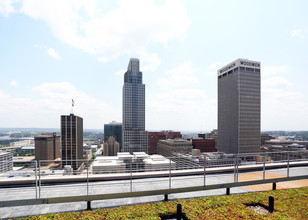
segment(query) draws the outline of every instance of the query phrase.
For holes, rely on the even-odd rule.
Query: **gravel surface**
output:
[[[259,214],[264,215],[269,213],[269,211],[263,207],[259,205],[255,205],[257,206],[248,206],[249,208],[253,210]]]

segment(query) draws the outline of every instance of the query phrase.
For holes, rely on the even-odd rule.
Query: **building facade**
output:
[[[218,151],[229,153],[243,153],[256,152],[260,151],[260,62],[252,61],[244,59],[238,59],[218,70]]]
[[[215,146],[215,139],[205,138],[193,138],[192,140],[191,138],[192,144],[194,149],[199,149],[201,153],[206,152],[216,152],[217,150]]]
[[[166,130],[158,132],[148,132],[148,152],[150,155],[155,154],[157,154],[157,144],[159,140],[174,139],[178,138],[182,138],[182,136],[181,132],[177,132]]]
[[[9,172],[7,171],[12,171],[13,169],[13,154],[12,152],[8,152],[0,150],[0,173]]]
[[[113,121],[108,124],[104,124],[104,141],[107,142],[109,137],[114,137],[117,142],[119,143],[120,150],[121,152],[122,146],[122,123],[117,122]]]
[[[110,136],[106,142],[104,142],[103,147],[103,155],[106,156],[117,156],[117,153],[121,151],[120,150],[119,144],[114,137]]]
[[[123,108],[122,113],[123,122],[122,127],[122,139],[123,151],[132,153],[135,152],[148,152],[148,135],[146,130],[145,132],[145,84],[142,83],[142,72],[139,71],[139,59],[131,58],[129,62],[128,68],[124,76],[123,94],[122,105]]]
[[[83,118],[77,116],[73,114],[69,114],[71,115],[62,115],[61,118],[61,144],[63,165],[71,165],[74,170],[78,169],[82,163],[82,161],[77,161],[83,159]]]
[[[59,158],[60,160],[62,157],[60,143],[60,136],[58,135],[54,132],[50,133],[42,133],[41,135],[34,137],[35,143],[35,160],[39,161],[42,160],[54,160]]]

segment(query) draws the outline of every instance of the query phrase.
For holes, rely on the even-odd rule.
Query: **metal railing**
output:
[[[128,186],[125,193],[137,193],[131,195],[138,195],[138,191],[132,186],[147,182],[159,185],[163,185],[162,189],[158,189],[159,192],[165,192],[162,190],[172,190],[169,192],[180,192],[183,187],[175,187],[176,183],[185,179],[198,180],[196,186],[186,187],[187,193],[193,187],[200,187],[203,189],[210,189],[207,183],[207,178],[210,173],[219,172],[233,172],[233,182],[223,182],[219,184],[225,188],[226,184],[237,183],[241,186],[238,177],[240,173],[249,170],[257,170],[261,171],[263,181],[267,181],[266,176],[266,170],[275,167],[284,167],[286,179],[277,179],[277,182],[282,181],[286,181],[297,178],[290,175],[290,167],[298,164],[303,166],[307,166],[308,162],[308,158],[296,158],[293,156],[298,154],[298,151],[294,152],[287,151],[287,152],[277,152],[249,154],[238,154],[228,160],[226,166],[221,166],[224,164],[219,164],[219,160],[214,162],[203,158],[198,158],[198,163],[195,157],[189,167],[189,161],[182,166],[181,164],[175,164],[178,158],[170,157],[168,163],[160,169],[154,168],[145,168],[144,164],[131,161],[121,168],[115,173],[113,173],[114,169],[106,169],[94,174],[92,168],[93,160],[77,160],[81,168],[74,171],[63,165],[73,161],[41,161],[28,163],[27,167],[18,171],[4,173],[0,174],[0,188],[5,186],[5,184],[19,183],[22,185],[28,183],[32,184],[32,189],[34,188],[35,194],[31,199],[42,199],[49,197],[44,196],[42,191],[46,192],[54,190],[58,187],[67,187],[67,193],[62,196],[69,198],[74,197],[69,195],[70,189],[80,188],[85,189],[81,196],[91,196],[102,195],[98,193],[91,193],[89,188],[105,188],[110,187],[110,182],[104,180],[121,180],[122,182],[112,182],[115,186],[122,183],[123,181],[127,181],[125,186]],[[225,158],[222,162],[226,163]],[[150,195],[154,194],[151,190]],[[147,180],[144,178],[152,178]],[[64,185],[65,182],[70,183]],[[307,163],[300,163],[306,161]]]

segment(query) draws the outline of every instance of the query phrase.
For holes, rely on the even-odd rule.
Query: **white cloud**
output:
[[[192,75],[193,73],[194,72],[199,70],[197,68],[193,68],[192,65],[191,61],[185,61],[185,62],[174,68],[167,71],[166,73],[170,75]]]
[[[163,129],[186,130],[193,130],[197,127],[210,130],[209,125],[216,124],[216,110],[217,108],[216,99],[209,99],[205,93],[204,89],[198,88],[199,80],[195,75],[198,69],[193,67],[192,63],[190,61],[186,61],[174,68],[166,71],[166,78],[162,78],[157,81],[159,88],[156,93],[153,93],[147,96],[147,126],[153,129]]]
[[[38,44],[34,45],[35,47],[46,50],[48,54],[49,55],[54,58],[58,60],[62,59],[61,58],[58,52],[57,52],[52,48],[50,48],[45,45],[39,45]]]
[[[142,53],[140,59],[142,61],[141,63],[141,67],[140,67],[143,72],[148,71],[154,72],[158,66],[159,66],[161,62],[159,56],[155,53],[150,54],[144,53]],[[143,64],[144,63],[146,64]]]
[[[60,55],[57,53],[59,52],[57,52],[52,48],[48,48],[48,50],[47,51],[50,56],[58,60],[60,59]]]
[[[158,4],[154,1],[132,0],[133,1],[119,0],[116,8],[106,13],[98,13],[98,1],[84,1],[72,0],[68,1],[56,0],[48,0],[44,1],[38,0],[24,0],[22,6],[21,12],[35,19],[40,19],[46,22],[51,28],[55,36],[63,42],[71,46],[82,50],[97,56],[98,60],[105,62],[125,54],[135,53],[140,55],[146,51],[149,44],[154,43],[166,44],[170,41],[176,39],[180,40],[185,37],[185,33],[188,28],[190,21],[187,16],[186,8],[184,4],[181,0],[167,0],[162,4]]]
[[[262,85],[264,88],[273,87],[281,87],[279,88],[289,87],[293,85],[290,81],[283,77],[273,77],[266,79],[262,81]]]
[[[16,80],[14,80],[10,82],[10,86],[14,87],[15,88],[19,87],[18,86],[18,84]]]
[[[188,88],[192,86],[194,84],[199,83],[199,79],[195,76],[192,74],[196,71],[198,71],[199,70],[192,67],[192,63],[189,61],[185,61],[185,62],[174,68],[167,71],[166,72],[166,73],[168,77],[166,78],[160,78],[157,82],[157,83],[162,89],[166,89],[168,90],[173,88],[184,87],[182,88],[188,87]]]
[[[306,30],[304,29],[294,29],[296,30],[292,30],[291,36],[294,37],[298,37],[302,39],[306,38],[305,37]]]
[[[114,73],[114,75],[123,77],[125,72],[127,71],[123,69],[121,70],[120,70]]]
[[[261,90],[262,94],[261,99],[262,130],[275,130],[279,129],[294,130],[302,130],[306,129],[305,123],[308,119],[307,110],[308,112],[308,101],[304,101],[305,99],[307,100],[307,96],[297,90],[294,83],[285,77],[281,76],[283,74],[287,74],[289,70],[288,66],[267,66],[262,69],[262,75],[265,71],[265,76],[261,83],[262,88]],[[281,74],[278,76],[274,75],[276,74]]]
[[[14,13],[16,12],[13,6],[13,5],[16,0],[1,0],[0,3],[0,14],[1,14],[5,17],[9,16],[10,13]]]
[[[0,101],[2,108],[0,110],[0,119],[2,126],[13,127],[23,127],[27,126],[32,127],[52,127],[56,128],[60,126],[60,115],[65,114],[69,114],[71,111],[71,99],[73,98],[75,102],[74,113],[84,118],[84,128],[103,128],[103,124],[111,120],[110,118],[121,121],[121,112],[97,99],[90,96],[85,93],[78,90],[75,86],[68,82],[59,82],[57,83],[46,83],[33,87],[32,91],[36,96],[37,98],[16,97],[6,94],[0,90]]]
[[[207,75],[217,75],[217,70],[222,67],[222,62],[219,61],[219,62],[212,63],[207,69],[206,72]]]
[[[267,76],[267,75],[282,74],[287,74],[289,70],[289,67],[286,65],[276,66],[278,65],[268,65],[270,66],[265,66],[261,68],[261,74]]]

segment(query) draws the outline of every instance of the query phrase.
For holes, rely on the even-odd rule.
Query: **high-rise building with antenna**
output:
[[[71,115],[61,115],[61,141],[62,155],[63,165],[71,165],[74,170],[77,170],[82,163],[81,161],[78,161],[83,159],[83,118],[77,116],[73,114],[69,114]]]

